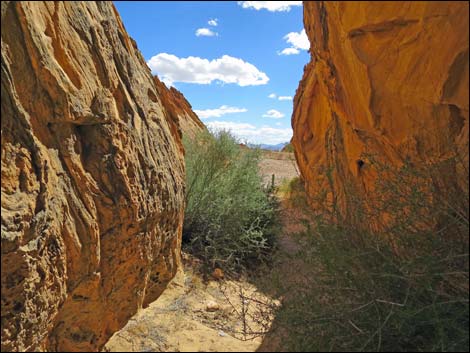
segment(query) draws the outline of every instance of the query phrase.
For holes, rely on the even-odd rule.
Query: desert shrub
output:
[[[286,178],[282,180],[279,186],[279,192],[280,192],[284,195],[289,195],[293,191],[296,186],[296,184],[300,182],[300,178],[298,177],[297,177],[290,179]]]
[[[282,152],[294,152],[294,149],[292,143],[288,143],[282,150]]]
[[[308,206],[307,200],[304,188],[304,183],[300,177],[296,177],[291,179],[283,179],[277,190],[277,191],[282,198],[289,202],[289,206],[297,208],[307,210]]]
[[[212,266],[218,266],[228,270],[236,270],[266,258],[273,243],[273,236],[275,228],[276,202],[270,191],[264,188],[258,170],[260,154],[257,150],[240,148],[237,140],[228,132],[223,131],[212,134],[208,132],[201,133],[195,140],[185,140],[186,179],[187,183],[186,198],[186,207],[183,231],[183,238],[186,248],[192,253],[202,258]]]
[[[284,349],[301,351],[469,351],[469,242],[468,177],[461,186],[446,182],[452,179],[453,175],[444,175],[443,171],[456,172],[459,161],[450,159],[437,165],[420,168],[407,163],[397,171],[375,161],[374,166],[379,174],[373,201],[355,194],[351,187],[349,196],[354,200],[355,215],[346,219],[340,215],[319,215],[312,217],[301,239],[302,243],[301,251],[294,256],[304,262],[296,283],[279,281],[279,291],[286,295],[295,288],[295,295],[290,295],[277,314],[275,326],[285,332]],[[366,221],[385,214],[388,219],[377,228],[376,222],[370,224]]]

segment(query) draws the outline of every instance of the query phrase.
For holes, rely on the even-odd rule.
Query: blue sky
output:
[[[303,27],[303,10],[300,2],[216,1],[174,1],[140,2],[114,1],[128,32],[136,41],[148,65],[167,85],[172,85],[183,93],[203,122],[212,129],[229,128],[243,141],[273,144],[289,141],[292,134],[291,117],[295,92],[303,72],[303,66],[309,61],[308,44]]]

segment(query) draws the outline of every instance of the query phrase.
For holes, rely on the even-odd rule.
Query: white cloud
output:
[[[207,28],[200,28],[196,30],[195,35],[198,36],[217,36],[218,34]]]
[[[238,5],[242,6],[244,8],[252,8],[258,10],[265,9],[272,12],[281,11],[290,11],[290,8],[296,6],[302,6],[302,1],[238,1]]]
[[[299,54],[300,50],[309,50],[310,46],[310,43],[304,28],[299,32],[291,32],[283,37],[291,46],[290,48],[286,48],[281,51],[278,55],[292,55]]]
[[[217,26],[218,24],[218,19],[211,19],[208,21],[208,25],[213,26]]]
[[[295,55],[300,53],[300,51],[298,49],[294,48],[286,48],[279,52],[278,51],[278,55]]]
[[[244,141],[246,140],[248,143],[259,144],[263,143],[268,144],[278,144],[278,143],[290,141],[293,133],[291,128],[275,128],[268,126],[263,126],[259,128],[251,124],[226,121],[213,121],[207,123],[206,126],[213,131],[224,130],[229,130],[237,137]]]
[[[285,40],[292,45],[292,47],[304,50],[308,50],[310,47],[310,43],[305,31],[303,28],[301,32],[291,32],[284,36]]]
[[[275,123],[276,126],[280,126],[283,124],[280,122]]]
[[[202,84],[211,84],[213,81],[225,83],[234,83],[240,86],[263,85],[268,83],[269,78],[265,73],[260,71],[253,65],[238,58],[225,55],[217,59],[211,60],[192,56],[185,58],[179,58],[175,55],[164,53],[160,53],[152,57],[147,63],[154,75],[158,75],[165,84],[171,85],[175,82],[182,82]]]
[[[274,99],[278,99],[280,101],[288,101],[293,99],[292,96],[278,96],[274,93],[270,93],[272,94],[268,95],[268,98]]]
[[[272,110],[269,110],[264,114],[261,116],[264,117],[276,119],[279,119],[284,117],[285,115],[282,113],[274,109],[270,109]]]
[[[202,119],[203,119],[215,117],[220,118],[222,115],[236,113],[240,113],[247,112],[247,109],[243,108],[234,107],[230,107],[226,105],[222,105],[221,107],[215,109],[195,110],[193,111]]]

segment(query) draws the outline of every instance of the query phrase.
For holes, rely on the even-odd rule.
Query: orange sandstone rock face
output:
[[[165,84],[159,80],[158,76],[154,76],[154,79],[156,87],[163,104],[166,109],[166,119],[174,123],[175,133],[177,133],[181,136],[187,136],[191,138],[195,137],[200,132],[206,129],[205,125],[202,122],[193,110],[190,104],[183,95],[182,93],[173,87],[167,88]]]
[[[405,158],[422,165],[442,161],[457,151],[468,164],[469,54],[469,2],[321,2],[304,2],[304,25],[311,44],[311,61],[306,67],[295,97],[292,121],[294,132],[293,142],[299,167],[309,195],[313,196],[324,190],[329,190],[328,199],[336,201],[343,214],[347,216],[349,201],[345,186],[350,184],[365,195],[371,194],[376,175],[366,160],[361,159],[364,154],[373,154],[391,166],[400,166]],[[455,165],[447,165],[447,175],[453,175],[461,182],[468,183]]]
[[[1,305],[1,351],[47,350],[70,351],[96,350],[138,310],[157,298],[175,273],[179,263],[184,201],[184,166],[181,141],[173,122],[166,119],[169,110],[175,109],[161,95],[143,58],[127,34],[112,2],[2,2],[1,146],[1,238],[2,246]]]

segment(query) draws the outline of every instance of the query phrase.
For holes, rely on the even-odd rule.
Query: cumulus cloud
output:
[[[238,1],[238,5],[242,6],[244,8],[251,8],[257,10],[265,9],[271,12],[282,11],[290,11],[291,7],[298,6],[302,6],[302,1]]]
[[[219,35],[217,33],[212,31],[211,29],[207,28],[200,28],[195,31],[196,36],[215,36]]]
[[[292,46],[284,49],[278,55],[292,55],[299,54],[300,50],[308,50],[310,47],[310,43],[304,28],[299,32],[290,32],[282,38]]]
[[[286,48],[279,52],[278,51],[278,55],[295,55],[300,53],[300,51],[298,49],[294,48]]]
[[[274,109],[270,109],[272,110],[269,110],[264,114],[261,116],[264,117],[276,119],[279,119],[284,117],[285,115],[282,113]]]
[[[229,130],[240,139],[249,143],[258,144],[264,143],[267,144],[276,144],[288,141],[292,138],[293,132],[291,128],[275,128],[268,126],[257,127],[248,123],[241,123],[226,121],[213,121],[207,123],[206,126],[213,131],[224,130]]]
[[[272,93],[269,95],[267,96],[272,99],[276,99],[277,97],[278,96],[274,93]]]
[[[186,58],[180,58],[174,55],[165,53],[161,53],[152,57],[147,63],[154,75],[158,75],[165,84],[172,86],[174,82],[181,82],[203,84],[209,84],[215,81],[217,82],[238,84],[240,86],[263,85],[268,83],[269,78],[265,73],[260,71],[253,65],[240,59],[226,55],[213,60],[190,56]]]
[[[218,24],[218,19],[211,19],[208,21],[208,25],[213,26],[217,26]]]
[[[247,109],[244,108],[232,107],[225,105],[223,105],[218,108],[214,109],[196,110],[193,111],[202,119],[217,117],[218,118],[226,114],[240,113],[247,112]]]
[[[305,31],[305,29],[303,29],[299,32],[290,32],[283,38],[295,48],[301,49],[304,50],[308,50],[310,47],[310,43]]]

